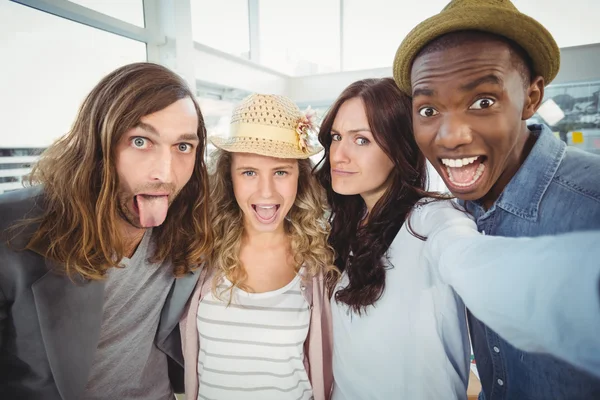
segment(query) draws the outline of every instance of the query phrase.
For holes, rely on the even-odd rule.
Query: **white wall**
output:
[[[289,78],[286,95],[296,102],[303,104],[311,104],[314,106],[318,106],[330,104],[348,85],[358,80],[369,78],[389,77],[392,76],[392,70],[390,66],[389,68],[384,68],[336,73],[309,76],[305,77],[295,77]]]
[[[559,73],[553,82],[554,84],[584,81],[600,81],[600,43],[588,45],[571,47],[561,49],[561,65]]]

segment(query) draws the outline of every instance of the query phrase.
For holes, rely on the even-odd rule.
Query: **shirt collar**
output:
[[[566,144],[555,137],[551,130],[546,125],[531,125],[527,127],[531,134],[537,137],[535,144],[523,164],[505,188],[488,213],[498,207],[523,219],[531,221],[537,220],[539,206],[544,195],[557,171],[566,149]],[[478,200],[474,205],[478,208],[483,208]]]

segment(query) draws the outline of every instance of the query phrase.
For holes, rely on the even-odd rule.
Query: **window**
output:
[[[600,29],[597,28],[598,20],[600,13],[600,3],[596,0],[578,0],[560,1],[552,2],[551,6],[547,3],[528,0],[513,0],[514,5],[522,12],[537,20],[548,29],[555,39],[559,47],[568,47],[596,43],[600,42]]]
[[[32,164],[34,164],[44,149],[40,148],[12,149],[0,148],[0,194],[10,191],[23,188],[23,182],[27,176],[31,171]]]
[[[399,1],[379,0],[364,1],[360,0],[343,0],[343,70],[355,70],[387,67],[391,67],[397,49],[404,38],[412,29],[422,21],[440,12],[449,0],[431,0],[415,3]]]
[[[545,123],[551,127],[555,134],[569,145],[600,155],[600,82],[592,82],[590,83],[562,84],[552,85],[546,88],[543,102],[538,112],[530,122]]]
[[[15,148],[45,147],[68,131],[84,98],[100,79],[116,68],[129,63],[146,60],[146,45],[142,43],[77,23],[12,2],[0,2],[0,47],[3,51],[2,73],[0,77],[2,92],[0,99],[0,118],[2,125],[0,148]]]
[[[191,2],[193,40],[224,52],[248,59],[250,55],[248,9],[248,0],[231,0],[223,1],[201,0],[190,0]]]
[[[260,64],[290,75],[299,76],[320,73],[335,72],[340,70],[340,0],[304,0],[300,2],[273,0],[260,0],[258,13]]]
[[[68,0],[72,2],[101,13],[141,27],[145,27],[143,0]]]

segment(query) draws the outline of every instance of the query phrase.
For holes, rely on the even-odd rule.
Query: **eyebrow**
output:
[[[140,122],[135,126],[140,128],[153,135],[161,137],[160,136],[160,134],[155,127],[147,123],[141,122]],[[177,141],[199,141],[198,135],[195,133],[185,133],[180,135],[177,139]]]
[[[283,165],[272,168],[272,170],[286,170],[293,169],[293,166],[289,164],[285,165]],[[249,166],[241,166],[235,169],[238,171],[241,170],[255,170],[260,169],[255,167]]]
[[[470,91],[474,89],[483,84],[487,84],[502,85],[503,82],[501,78],[494,74],[490,74],[474,80],[473,81],[463,85],[460,88],[461,91]]]
[[[430,97],[434,96],[435,92],[434,90],[427,88],[419,88],[415,89],[412,95],[412,97],[425,96]]]
[[[355,129],[347,130],[347,133],[351,133],[366,132],[370,132],[372,131],[368,128],[357,128],[359,129]],[[332,128],[331,131],[333,133],[339,134],[340,133],[336,130]]]

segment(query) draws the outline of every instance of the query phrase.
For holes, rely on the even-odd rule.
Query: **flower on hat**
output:
[[[310,106],[308,107],[301,116],[298,121],[296,129],[296,132],[298,136],[298,145],[301,150],[308,153],[309,137],[310,132],[316,133],[317,130],[316,125],[316,111],[312,110]]]

